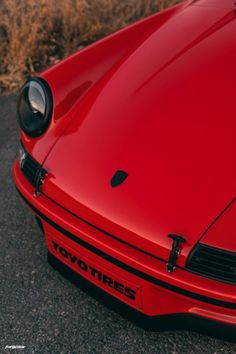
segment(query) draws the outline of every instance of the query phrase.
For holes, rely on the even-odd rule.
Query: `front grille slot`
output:
[[[31,184],[36,187],[37,180],[38,174],[41,168],[40,164],[39,164],[28,154],[27,154],[23,163],[21,167],[22,171]]]
[[[223,250],[199,244],[194,250],[188,259],[186,267],[195,273],[221,281],[231,283],[236,285],[236,253]]]

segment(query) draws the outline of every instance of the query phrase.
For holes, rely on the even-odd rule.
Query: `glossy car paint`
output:
[[[151,316],[179,313],[184,313],[193,314],[209,318],[222,323],[226,323],[236,325],[236,301],[235,286],[222,283],[193,274],[181,268],[177,268],[174,273],[170,274],[166,273],[166,263],[160,260],[135,249],[112,238],[85,221],[80,219],[57,204],[46,196],[42,194],[35,198],[33,195],[34,189],[22,174],[17,160],[14,166],[14,178],[18,189],[36,213],[42,220],[46,236],[47,245],[50,251],[60,260],[68,265],[77,272],[79,272],[78,267],[71,264],[69,260],[62,256],[60,252],[54,250],[52,240],[57,243],[74,256],[75,255],[84,260],[84,257],[97,265],[98,269],[103,268],[114,274],[114,276],[120,277],[133,284],[140,287],[142,294],[142,307],[137,309],[148,316]],[[128,266],[157,280],[162,282],[175,289],[175,291],[167,289],[165,287],[156,285],[106,260],[102,257],[98,256],[92,251],[78,245],[77,240],[83,241]],[[71,240],[60,231],[52,226],[53,223],[63,230],[75,235],[75,240]],[[110,292],[116,297],[133,307],[136,307],[131,302],[114,292]],[[99,284],[106,292],[108,287]],[[184,297],[180,291],[188,292]]]
[[[236,115],[235,96],[236,59],[235,36],[236,24],[235,5],[230,1],[199,0],[187,1],[133,25],[81,51],[41,75],[51,86],[55,104],[52,122],[47,132],[37,139],[31,139],[21,132],[22,141],[26,149],[48,172],[41,194],[38,198],[33,198],[33,189],[21,172],[17,161],[14,167],[16,185],[22,194],[35,208],[62,227],[126,264],[174,286],[213,299],[236,305],[235,286],[208,279],[188,272],[184,269],[188,255],[199,240],[205,244],[236,252],[235,229],[235,191],[236,169],[234,165]],[[107,269],[142,289],[142,299],[139,303],[139,310],[150,316],[173,313],[192,313],[227,323],[236,324],[236,312],[233,307],[219,306],[164,289],[113,265],[68,239],[43,220],[49,250],[53,253],[52,240],[59,242],[67,250],[86,259],[91,259],[103,269]],[[169,257],[172,241],[166,236],[171,233],[185,236],[187,242],[182,248],[178,263],[179,268],[172,274],[166,274],[166,262]],[[128,172],[128,177],[121,186],[112,189],[110,181],[117,170]],[[56,252],[56,256],[73,268],[68,259]],[[112,295],[133,306],[129,301],[111,291]],[[104,285],[96,284],[108,291]]]

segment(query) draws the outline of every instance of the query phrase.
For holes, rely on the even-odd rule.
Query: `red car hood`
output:
[[[98,83],[78,105],[76,116],[52,150],[44,163],[44,167],[50,172],[44,187],[44,193],[69,210],[108,232],[164,259],[168,259],[171,242],[167,235],[171,233],[179,234],[185,237],[187,241],[181,256],[180,263],[184,262],[193,246],[197,242],[208,227],[233,199],[236,191],[236,168],[234,162],[236,147],[235,133],[236,125],[235,84],[236,72],[236,53],[235,40],[236,26],[235,15],[232,10],[225,8],[198,6],[196,4],[181,11],[155,32],[123,61]],[[112,188],[110,182],[116,170],[122,170],[128,173],[128,177],[120,187]]]

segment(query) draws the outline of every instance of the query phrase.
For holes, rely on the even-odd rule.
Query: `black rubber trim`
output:
[[[115,265],[137,276],[151,283],[176,293],[184,296],[190,298],[213,305],[226,308],[236,309],[236,303],[228,302],[212,298],[189,291],[175,286],[158,279],[134,268],[122,262],[95,247],[76,236],[55,223],[34,207],[21,193],[18,189],[17,189],[22,198],[31,208],[37,215],[64,235],[81,246],[96,254],[102,258]]]
[[[63,263],[48,251],[48,262],[53,268],[79,288],[104,305],[133,323],[149,331],[161,331],[159,332],[174,330],[190,330],[219,339],[227,340],[232,342],[236,342],[236,338],[235,334],[236,330],[236,326],[223,323],[195,315],[183,313],[157,316],[149,316],[133,308],[109,294],[86,279]]]

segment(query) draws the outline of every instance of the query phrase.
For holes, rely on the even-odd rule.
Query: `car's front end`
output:
[[[119,235],[111,235],[107,233],[105,224],[103,230],[94,225],[90,221],[73,214],[43,194],[34,197],[35,187],[29,181],[22,171],[17,161],[14,167],[14,176],[18,191],[23,199],[30,207],[33,212],[41,222],[46,238],[50,262],[58,268],[67,273],[65,265],[87,280],[144,315],[145,316],[137,316],[139,324],[155,326],[159,316],[175,315],[167,322],[170,329],[173,325],[179,328],[188,323],[189,329],[194,328],[194,324],[201,318],[205,318],[208,328],[204,327],[204,322],[200,322],[202,327],[197,327],[212,334],[223,334],[226,338],[229,334],[232,339],[236,329],[236,316],[235,285],[209,279],[203,275],[199,275],[185,267],[177,267],[173,274],[166,271],[167,262],[119,240]],[[225,264],[229,261],[225,253]],[[116,308],[121,304],[115,303]],[[130,318],[135,315],[131,312]],[[162,326],[164,322],[158,322]],[[219,263],[224,261],[220,258]],[[102,292],[98,295],[103,297]],[[210,321],[219,322],[214,324]],[[119,307],[114,309],[120,311]],[[215,273],[217,275],[217,265]],[[221,332],[225,329],[226,333]]]
[[[122,306],[144,322],[167,318],[181,326],[181,319],[195,321],[204,320],[209,333],[225,327],[232,338],[236,330],[236,262],[235,223],[236,209],[234,179],[236,170],[231,164],[235,145],[233,137],[234,115],[233,92],[229,83],[226,96],[222,98],[222,90],[215,83],[215,73],[227,82],[229,70],[225,72],[224,63],[233,68],[235,50],[226,58],[219,53],[220,37],[227,34],[233,23],[231,10],[199,6],[186,2],[130,27],[86,49],[25,84],[20,94],[18,113],[21,129],[21,144],[18,157],[14,165],[14,178],[17,190],[36,216],[45,236],[51,264],[74,277],[82,278],[97,289],[100,297],[112,297],[119,311]],[[227,125],[221,121],[221,113],[227,103]],[[171,51],[166,45],[174,33],[176,40]],[[233,36],[224,47],[230,54]],[[202,55],[207,52],[209,57],[196,60],[196,52]],[[209,67],[210,59],[218,52],[218,59]],[[189,30],[182,33],[181,22]],[[197,93],[199,103],[195,106]],[[157,55],[162,47],[162,55]],[[203,24],[202,15],[206,20]]]

